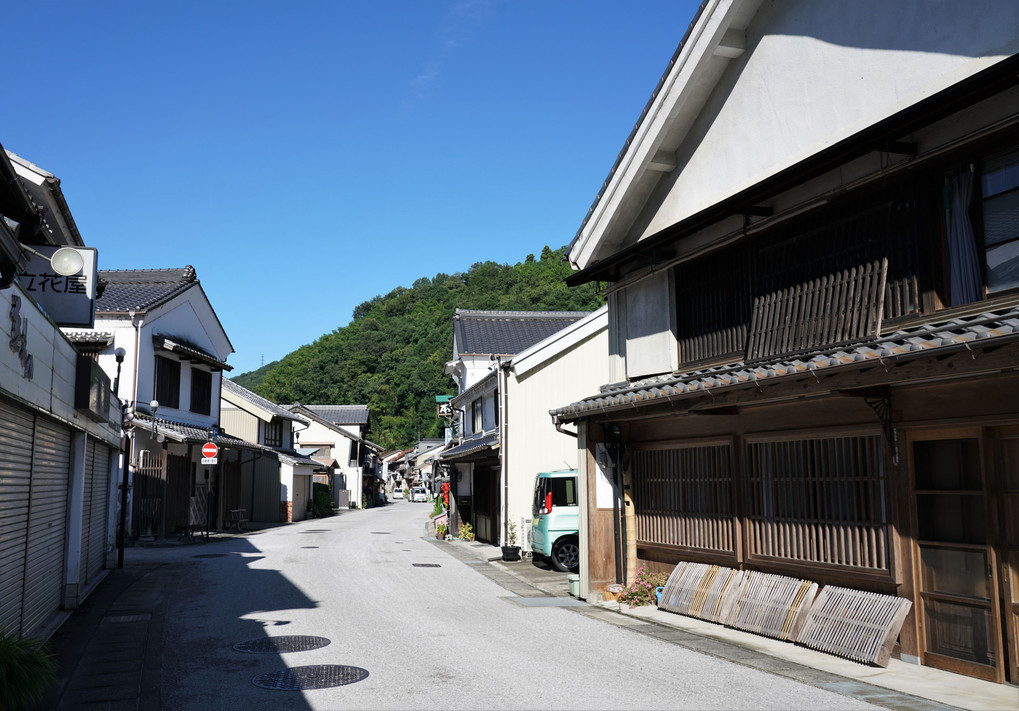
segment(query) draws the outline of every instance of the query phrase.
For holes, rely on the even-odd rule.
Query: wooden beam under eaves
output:
[[[875,398],[882,398],[890,396],[890,387],[886,385],[878,385],[874,386],[863,386],[850,388],[838,389],[833,392],[838,395],[848,397]]]
[[[738,415],[740,411],[739,406],[719,406],[719,407],[699,409],[694,409],[688,410],[689,414],[704,415]]]
[[[890,141],[882,144],[881,148],[884,152],[910,156],[916,156],[918,153],[918,145],[915,143],[900,141]]]

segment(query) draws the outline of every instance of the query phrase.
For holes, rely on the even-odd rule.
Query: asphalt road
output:
[[[295,524],[205,546],[128,551],[133,559],[153,558],[176,568],[162,635],[160,708],[181,711],[288,709],[827,709],[878,708],[845,696],[692,651],[563,608],[517,605],[513,594],[422,536],[431,506],[399,500],[390,506]],[[284,669],[328,664],[338,679],[355,679],[362,669],[368,676],[341,686],[301,691],[259,688],[252,680]],[[307,651],[255,654],[236,651],[234,645],[283,635],[312,636],[328,639],[328,645]]]

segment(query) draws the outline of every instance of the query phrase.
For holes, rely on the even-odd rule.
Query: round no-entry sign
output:
[[[218,451],[218,446],[212,442],[208,442],[203,445],[202,449],[202,453],[203,457],[209,458],[213,458],[217,457]]]

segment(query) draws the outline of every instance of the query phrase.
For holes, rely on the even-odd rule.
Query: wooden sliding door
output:
[[[913,525],[915,578],[917,591],[916,610],[923,662],[931,666],[999,682],[1004,680],[1004,667],[1001,620],[999,612],[993,501],[988,495],[989,487],[985,443],[979,429],[919,433],[911,436]]]

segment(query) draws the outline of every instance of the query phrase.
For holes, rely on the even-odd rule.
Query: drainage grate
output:
[[[259,654],[272,653],[300,652],[322,648],[330,644],[330,640],[322,637],[297,635],[290,636],[278,636],[256,639],[243,642],[234,645],[233,649],[240,652]]]
[[[317,549],[320,547],[318,546],[302,546],[302,549]]]
[[[392,532],[378,531],[372,531],[371,534],[378,535],[390,535],[391,533]]]
[[[367,678],[369,674],[367,670],[358,667],[339,665],[310,665],[277,671],[255,677],[251,682],[256,686],[263,688],[277,690],[301,690],[330,688],[355,683]]]
[[[212,553],[208,554],[199,554],[190,557],[196,559],[219,558],[223,557],[227,557],[228,554],[220,553]]]
[[[412,563],[412,567],[419,567],[436,568],[441,567],[440,564],[430,563]]]

